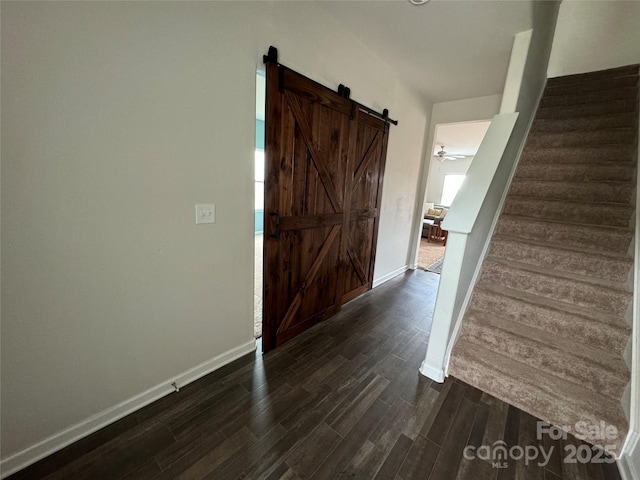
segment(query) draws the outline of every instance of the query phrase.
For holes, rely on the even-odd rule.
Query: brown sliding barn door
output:
[[[368,114],[360,113],[357,118],[356,147],[348,182],[350,186],[345,194],[349,203],[348,226],[345,245],[345,259],[342,279],[342,295],[341,302],[345,303],[372,288],[383,177],[386,155],[387,137],[389,124]]]
[[[356,103],[280,65],[270,62],[267,66],[264,261],[263,351],[269,351],[315,324],[336,313],[344,302],[371,288],[387,129],[385,122],[360,111]]]
[[[352,109],[352,102],[290,70],[270,63],[267,68],[265,216],[263,350],[267,351],[337,312],[341,304],[338,292],[340,253],[343,230],[345,181],[347,173]]]

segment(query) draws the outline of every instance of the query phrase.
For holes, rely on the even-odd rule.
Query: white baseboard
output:
[[[640,479],[640,432],[631,430],[628,435],[620,455],[617,461],[622,480],[636,480]]]
[[[401,274],[405,272],[409,269],[409,265],[404,266],[399,268],[373,281],[372,288],[374,288],[384,283]]]
[[[419,371],[422,375],[427,377],[434,381],[439,383],[443,383],[445,379],[445,373],[443,368],[436,368],[432,366],[427,364],[425,359],[420,367]]]
[[[27,448],[8,457],[0,462],[0,478],[4,478],[73,443],[161,398],[175,391],[171,385],[174,381],[179,388],[186,385],[255,350],[256,346],[255,339],[227,351],[152,388],[82,421]]]

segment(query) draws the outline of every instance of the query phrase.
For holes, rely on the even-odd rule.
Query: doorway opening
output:
[[[425,200],[423,207],[422,232],[419,242],[417,264],[420,269],[440,274],[444,258],[448,233],[442,226],[445,217],[465,179],[466,173],[473,160],[490,124],[489,120],[441,124],[435,126],[434,139],[429,162]]]
[[[254,175],[255,188],[254,221],[255,248],[254,255],[254,336],[258,340],[262,335],[263,295],[263,253],[264,231],[264,193],[265,157],[264,153],[265,147],[265,113],[266,79],[264,70],[256,70],[256,105]]]

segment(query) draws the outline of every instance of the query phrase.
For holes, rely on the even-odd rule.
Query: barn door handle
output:
[[[270,237],[280,240],[280,218],[279,211],[277,210],[275,211],[270,213],[269,215],[275,218],[275,233],[271,234],[270,233]]]

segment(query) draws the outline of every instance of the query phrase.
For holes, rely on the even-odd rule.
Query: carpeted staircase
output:
[[[629,426],[620,400],[631,376],[623,355],[629,342],[633,287],[633,249],[638,123],[638,65],[585,74],[549,79],[486,257],[450,361],[449,374],[553,424],[573,427],[578,421],[613,424],[619,431],[618,441],[610,443],[609,452],[618,453]]]

